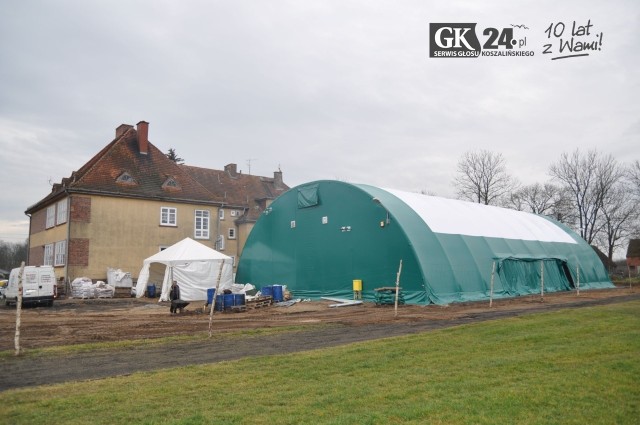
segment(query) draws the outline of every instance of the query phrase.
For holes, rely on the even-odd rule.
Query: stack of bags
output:
[[[113,298],[116,289],[113,286],[109,285],[102,281],[99,281],[94,284],[91,279],[85,277],[75,278],[71,285],[71,297],[74,298],[88,299],[95,298]]]

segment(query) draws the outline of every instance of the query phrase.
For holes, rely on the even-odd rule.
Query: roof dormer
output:
[[[123,185],[132,186],[134,186],[138,184],[136,180],[131,176],[129,172],[125,171],[124,170],[116,179],[116,183]]]
[[[165,181],[162,186],[163,191],[164,190],[171,191],[176,191],[183,190],[178,182],[173,176],[169,176]]]

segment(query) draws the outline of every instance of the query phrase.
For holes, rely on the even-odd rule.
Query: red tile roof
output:
[[[119,135],[79,169],[57,184],[53,185],[52,192],[37,203],[27,209],[26,214],[34,212],[70,193],[99,194],[109,196],[162,200],[176,202],[199,203],[218,205],[225,205],[252,210],[258,203],[257,199],[273,199],[288,189],[287,186],[273,178],[246,175],[235,173],[235,167],[228,166],[222,171],[176,164],[152,144],[148,143],[148,151],[147,155],[139,153],[138,134],[132,126],[119,126],[118,131]],[[118,179],[125,174],[129,177],[126,179]]]

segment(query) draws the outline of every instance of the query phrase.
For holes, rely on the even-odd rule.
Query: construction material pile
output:
[[[396,296],[396,287],[384,287],[375,289],[374,298],[376,305],[394,305]],[[402,292],[399,288],[398,299],[398,305],[404,305],[405,303],[404,297]]]
[[[86,299],[97,298],[113,298],[116,289],[113,286],[109,285],[102,281],[92,282],[92,280],[86,277],[75,278],[71,285],[71,297],[74,298]]]

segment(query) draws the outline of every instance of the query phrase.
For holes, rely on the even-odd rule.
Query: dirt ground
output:
[[[169,314],[169,303],[159,303],[155,299],[115,298],[111,299],[76,299],[56,300],[53,307],[30,307],[22,309],[21,326],[21,347],[25,349],[93,342],[143,339],[208,332],[209,314],[203,311],[204,302],[191,303],[182,314],[173,315]],[[491,309],[488,302],[477,302],[435,306],[400,305],[396,318],[393,306],[377,306],[372,303],[346,307],[332,308],[331,301],[301,302],[289,307],[271,306],[234,313],[230,312],[215,312],[213,318],[213,331],[217,333],[247,329],[331,323],[352,326],[393,322],[403,323],[427,320],[450,320],[489,311],[519,311],[563,304],[628,295],[639,291],[623,287],[614,289],[582,291],[579,297],[575,293],[559,293],[545,294],[543,302],[539,295],[500,300],[494,300]],[[0,309],[0,350],[13,350],[14,346],[16,308],[2,305]]]
[[[346,307],[332,308],[329,301],[301,302],[289,307],[270,306],[236,313],[216,312],[213,317],[213,332],[217,335],[239,330],[304,325],[302,330],[266,336],[234,337],[232,341],[222,338],[212,338],[210,343],[179,343],[114,351],[102,350],[65,356],[64,363],[54,356],[48,358],[27,356],[6,358],[4,366],[13,368],[14,372],[0,381],[0,390],[18,387],[118,375],[159,368],[220,361],[258,355],[286,353],[392,336],[421,332],[460,324],[545,311],[640,299],[640,291],[626,287],[612,289],[583,291],[578,297],[575,292],[546,294],[543,301],[539,295],[494,301],[491,309],[488,302],[463,303],[446,306],[399,306],[396,318],[393,306],[376,306],[372,303]],[[105,341],[134,340],[208,332],[209,314],[203,312],[203,303],[191,303],[183,314],[170,315],[168,304],[146,299],[117,298],[82,300],[78,299],[56,300],[53,307],[23,308],[22,314],[20,346],[27,351],[34,348]],[[0,350],[14,350],[16,308],[2,305],[0,309]],[[143,364],[132,360],[141,356],[160,360]],[[90,364],[91,367],[77,367],[78,364]]]

